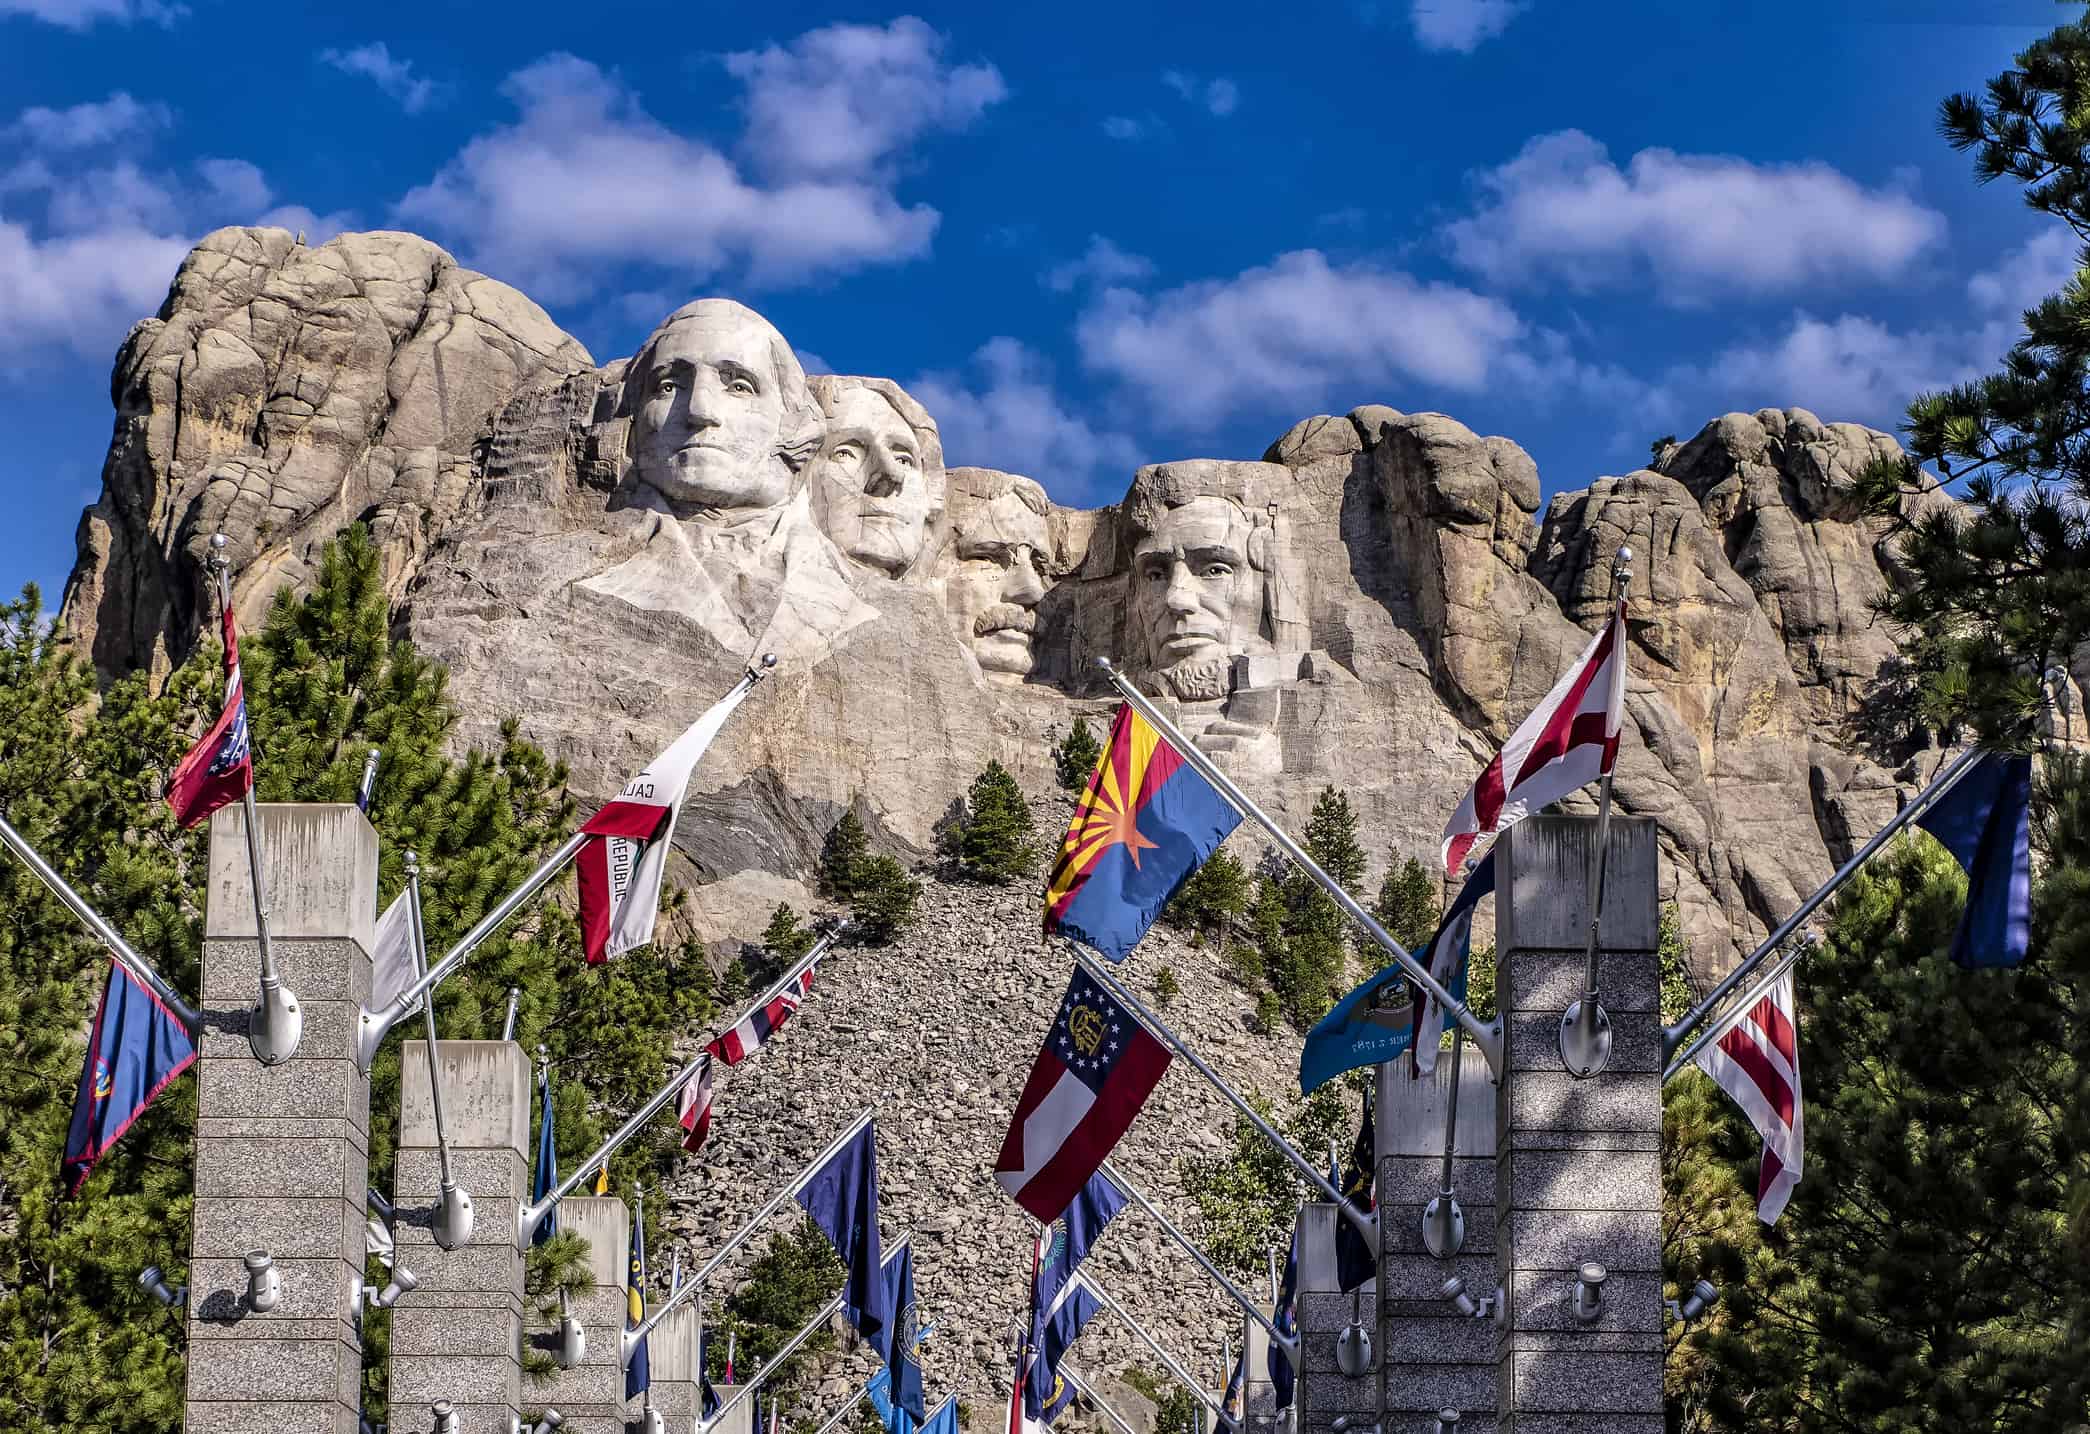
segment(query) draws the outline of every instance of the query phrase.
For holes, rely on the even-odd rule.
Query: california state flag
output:
[[[1446,826],[1441,851],[1447,875],[1455,874],[1479,836],[1494,834],[1613,770],[1622,724],[1626,668],[1624,657],[1624,600],[1622,595],[1611,618],[1575,663],[1484,769]]]
[[[724,723],[752,688],[755,679],[753,672],[704,714],[581,828],[588,840],[577,855],[580,918],[586,961],[593,965],[647,943],[652,938],[672,833],[691,773]]]

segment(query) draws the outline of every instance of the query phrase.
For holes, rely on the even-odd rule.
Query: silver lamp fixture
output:
[[[1602,1287],[1609,1275],[1605,1266],[1595,1262],[1586,1262],[1580,1265],[1573,1295],[1573,1311],[1576,1319],[1583,1323],[1595,1323],[1601,1315]]]
[[[1461,1418],[1460,1411],[1450,1408],[1441,1409],[1436,1417],[1436,1434],[1456,1434],[1456,1430]]]
[[[1466,1290],[1463,1278],[1453,1277],[1443,1281],[1440,1294],[1463,1315],[1476,1319],[1491,1318],[1498,1326],[1506,1323],[1507,1316],[1505,1293],[1499,1284],[1493,1293],[1476,1300]]]
[[[1361,1319],[1361,1302],[1362,1292],[1361,1287],[1353,1293],[1353,1310],[1351,1322],[1339,1332],[1336,1343],[1337,1368],[1345,1378],[1359,1379],[1371,1371],[1373,1360],[1373,1347],[1371,1338]]]
[[[185,1305],[188,1292],[187,1285],[168,1286],[160,1268],[156,1264],[145,1268],[138,1277],[139,1286],[160,1303],[171,1308],[179,1308]]]
[[[434,1420],[434,1434],[459,1434],[461,1425],[459,1417],[450,1400],[443,1399],[432,1402],[431,1410]]]
[[[560,1293],[561,1318],[559,1323],[558,1343],[553,1355],[557,1366],[564,1371],[579,1367],[585,1357],[585,1332],[581,1323],[570,1311],[564,1289]]]
[[[1701,1279],[1694,1284],[1692,1292],[1681,1301],[1673,1300],[1665,1301],[1666,1309],[1683,1323],[1688,1324],[1696,1320],[1719,1299],[1719,1289],[1707,1280]]]
[[[271,1311],[279,1304],[281,1296],[281,1274],[274,1268],[272,1258],[264,1248],[246,1252],[242,1259],[249,1280],[244,1302],[249,1310],[259,1313]]]

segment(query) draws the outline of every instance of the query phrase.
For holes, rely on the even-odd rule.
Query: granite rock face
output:
[[[1113,705],[1095,659],[1108,656],[1139,680],[1257,798],[1296,825],[1324,784],[1347,790],[1376,861],[1434,853],[1442,821],[1493,749],[1579,652],[1604,613],[1611,552],[1634,548],[1628,726],[1615,786],[1622,809],[1658,822],[1665,879],[1703,972],[1746,950],[1886,814],[1916,769],[1879,766],[1854,717],[1896,650],[1868,605],[1896,576],[1884,533],[1850,499],[1851,477],[1894,440],[1796,409],[1724,416],[1644,469],[1544,498],[1533,460],[1512,441],[1381,405],[1303,419],[1256,460],[1199,458],[1140,468],[1119,505],[1076,511],[1049,502],[1050,476],[945,467],[933,416],[889,380],[805,376],[784,335],[738,303],[702,299],[670,314],[636,355],[600,367],[527,300],[409,234],[348,234],[313,250],[259,228],[219,231],[191,254],[159,317],[141,322],[120,353],[112,390],[119,415],[100,501],[85,514],[64,617],[105,677],[181,659],[208,613],[198,559],[214,528],[230,534],[243,618],[305,576],[318,543],[360,517],[382,538],[400,631],[450,666],[463,743],[488,743],[504,716],[569,763],[584,802],[608,797],[764,651],[781,661],[698,768],[677,836],[676,881],[700,887],[690,920],[706,940],[748,938],[778,899],[800,902],[823,833],[850,804],[889,850],[923,855],[974,773],[996,758],[1034,793],[1050,785],[1050,749],[1076,717],[1106,718]]]

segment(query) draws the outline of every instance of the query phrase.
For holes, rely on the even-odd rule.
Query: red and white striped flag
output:
[[[701,1148],[708,1135],[714,1100],[711,1078],[712,1062],[708,1059],[702,1063],[696,1076],[684,1084],[678,1096],[678,1120],[686,1133],[682,1143],[686,1152],[695,1153]]]
[[[750,1012],[736,1025],[713,1040],[706,1049],[728,1066],[734,1066],[763,1045],[799,1006],[805,995],[809,993],[817,966],[807,966],[776,997]]]
[[[692,771],[726,720],[752,687],[745,681],[696,720],[615,797],[585,823],[581,831],[591,838],[576,856],[579,887],[579,914],[587,963],[597,964],[651,941],[672,833]]]
[[[1622,725],[1626,667],[1624,657],[1624,600],[1621,596],[1612,617],[1567,672],[1483,770],[1449,822],[1443,836],[1442,857],[1447,875],[1456,874],[1478,837],[1495,834],[1613,769]]]
[[[1738,1024],[1696,1057],[1696,1063],[1738,1104],[1764,1141],[1759,1174],[1758,1215],[1765,1224],[1776,1223],[1802,1174],[1803,1130],[1799,1061],[1797,1052],[1793,977],[1789,968]]]

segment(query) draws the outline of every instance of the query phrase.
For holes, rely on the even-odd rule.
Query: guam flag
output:
[[[1234,829],[1241,817],[1159,732],[1128,704],[1121,704],[1107,745],[1081,797],[1048,884],[1043,928],[1079,940],[1115,961],[1124,959],[1177,889]]]
[[[68,1193],[76,1193],[100,1158],[170,1082],[179,1076],[197,1058],[193,1038],[177,1016],[119,962],[112,959],[107,983],[91,1027],[62,1160],[62,1174]]]

